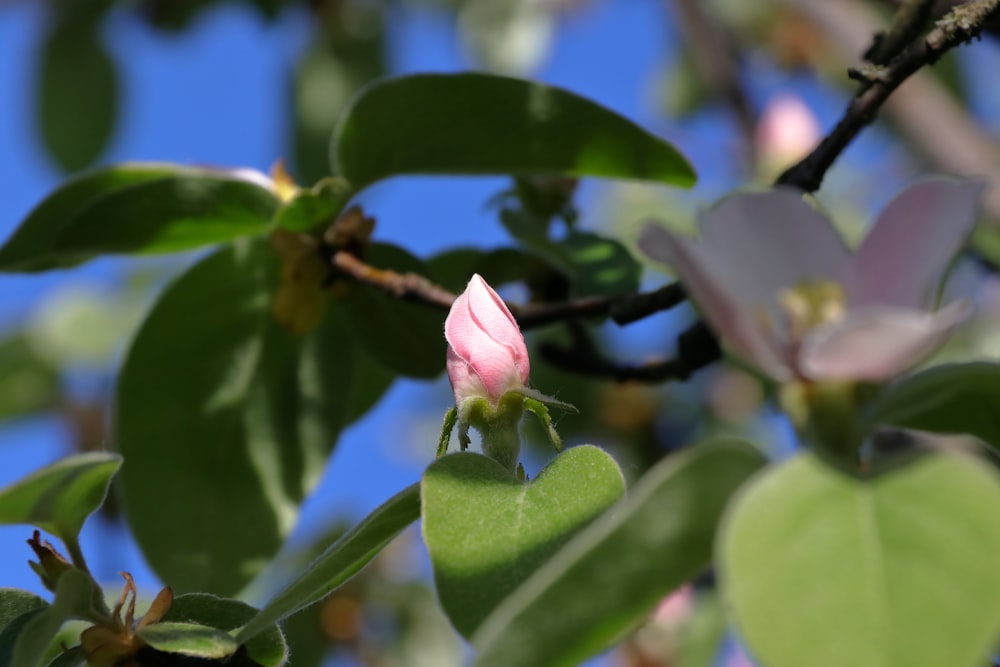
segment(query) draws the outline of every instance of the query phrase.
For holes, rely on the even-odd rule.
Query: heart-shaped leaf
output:
[[[584,529],[501,604],[476,633],[472,644],[479,650],[476,667],[550,667],[575,665],[604,649],[629,629],[664,596],[709,566],[716,527],[730,497],[742,483],[765,464],[764,457],[749,443],[728,439],[700,444],[670,457],[653,467],[631,490],[623,502]]]
[[[940,365],[899,380],[886,388],[871,407],[869,425],[891,425],[940,433],[969,434],[978,437],[995,449],[1000,449],[1000,388],[1000,364],[983,361]]]
[[[556,174],[644,180],[688,186],[694,182],[694,172],[688,163],[670,144],[602,106],[560,88],[529,81],[482,73],[424,74],[379,81],[362,90],[339,121],[331,145],[333,170],[359,189],[381,179],[400,174]]]
[[[423,533],[433,566],[440,603],[458,631],[469,638],[493,609],[574,535],[623,495],[625,484],[617,463],[600,448],[585,445],[567,450],[552,461],[533,482],[521,482],[493,459],[474,453],[456,453],[437,460],[427,469],[421,483]]]
[[[87,517],[103,503],[111,480],[121,465],[121,456],[107,452],[92,452],[66,458],[39,470],[0,491],[0,524],[32,524],[64,540],[74,541]]]
[[[725,604],[754,654],[767,667],[941,667],[979,667],[986,664],[1000,634],[1000,574],[995,557],[1000,551],[1000,483],[990,467],[964,457],[936,454],[923,456],[872,478],[861,479],[844,474],[805,452],[755,479],[738,497],[723,524],[717,555]]]

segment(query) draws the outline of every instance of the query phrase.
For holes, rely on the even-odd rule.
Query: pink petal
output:
[[[474,388],[468,377],[473,374],[479,377],[488,398],[495,402],[505,391],[525,385],[529,370],[527,352],[523,338],[515,321],[503,301],[477,274],[463,293],[456,298],[445,322],[445,337],[449,344],[448,373],[458,402],[467,397],[459,388]],[[462,367],[459,361],[465,362],[466,367]]]
[[[942,345],[953,328],[970,313],[968,302],[958,300],[934,313],[914,309],[889,306],[870,306],[851,309],[840,322],[813,330],[804,340],[800,354],[800,369],[805,376],[815,380],[854,380],[880,382],[899,375],[915,365]]]
[[[745,304],[767,304],[773,316],[781,316],[776,306],[775,297],[782,288],[793,287],[803,281],[830,280],[842,285],[849,296],[853,293],[851,270],[853,260],[842,240],[827,218],[804,201],[798,192],[790,189],[776,189],[767,192],[742,193],[727,197],[704,214],[700,224],[703,245],[711,249],[715,260],[729,269],[729,274],[735,279],[729,287],[737,298]]]
[[[778,381],[791,379],[790,365],[783,360],[781,346],[761,328],[752,311],[752,304],[741,303],[739,296],[733,293],[731,286],[740,281],[728,279],[732,273],[726,265],[718,262],[714,254],[694,241],[680,237],[653,223],[648,223],[643,227],[638,240],[639,248],[651,258],[673,267],[715,332],[720,335],[737,356],[750,363]],[[752,274],[744,279],[752,280]]]
[[[859,277],[859,304],[877,303],[922,308],[930,304],[948,266],[971,232],[975,222],[977,206],[984,184],[977,182],[932,179],[923,181],[910,187],[893,199],[880,215],[858,250],[855,268]]]

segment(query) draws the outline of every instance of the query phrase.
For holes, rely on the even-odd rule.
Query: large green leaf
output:
[[[644,180],[688,186],[694,182],[694,172],[684,158],[668,143],[604,107],[562,89],[528,81],[480,73],[424,74],[379,81],[362,90],[342,117],[334,132],[331,157],[335,173],[348,179],[358,189],[384,178],[402,174],[556,174]]]
[[[622,503],[581,532],[499,606],[473,637],[473,644],[479,651],[476,667],[553,667],[574,665],[607,647],[666,595],[710,564],[715,528],[731,495],[747,478],[764,465],[764,458],[748,444],[733,439],[704,443],[670,457],[647,472]]]
[[[861,479],[841,473],[805,452],[756,479],[739,497],[723,524],[717,555],[725,604],[752,651],[767,667],[941,667],[982,667],[1000,637],[1000,575],[995,556],[1000,550],[1000,484],[991,468],[965,457],[934,454],[923,456],[873,478]]]
[[[218,170],[199,169],[152,163],[122,164],[90,173],[71,181],[54,191],[34,209],[0,250],[0,271],[36,271],[75,265],[101,254],[173,252],[195,248],[265,231],[279,204],[275,195],[261,184]]]
[[[258,610],[243,602],[201,593],[191,593],[176,597],[163,620],[167,622],[191,623],[223,630],[231,635],[258,615]],[[288,656],[288,650],[280,629],[273,623],[259,626],[260,632],[245,641],[247,657],[263,667],[279,667],[284,664]],[[239,638],[232,640],[236,644],[244,643]],[[161,650],[168,650],[161,646],[157,646]]]
[[[902,379],[887,387],[870,408],[868,421],[870,426],[891,425],[940,433],[969,434],[978,437],[995,449],[1000,448],[1000,363],[980,362],[948,364],[937,366]]]
[[[39,63],[37,116],[45,146],[61,168],[71,172],[86,167],[99,157],[111,136],[117,114],[118,84],[115,66],[101,40],[97,21],[58,21],[42,43]]]
[[[393,372],[410,377],[431,378],[440,374],[445,367],[446,347],[443,331],[445,312],[389,295],[374,286],[360,284],[352,286],[350,294],[342,304],[346,311],[358,342],[369,354]],[[387,244],[375,243],[368,248],[365,259],[374,266],[399,272],[427,276],[429,272],[423,262],[401,248]]]
[[[308,567],[304,573],[270,601],[257,616],[250,620],[237,636],[238,640],[244,641],[256,636],[263,630],[323,598],[357,573],[403,530],[420,516],[420,503],[419,486],[412,485],[391,498],[375,510],[359,524],[335,541]]]
[[[356,376],[352,358],[353,340],[337,308],[328,308],[317,332],[300,339],[278,326],[271,314],[271,294],[278,284],[276,256],[264,241],[248,241],[220,250],[196,265],[165,291],[132,343],[118,383],[117,429],[120,447],[128,462],[122,474],[122,497],[130,524],[151,566],[178,592],[203,591],[232,596],[272,558],[294,521],[299,503],[316,481],[351,407],[350,397]]]
[[[625,486],[618,464],[600,448],[587,445],[571,448],[557,457],[530,483],[520,481],[493,459],[474,453],[457,453],[439,459],[428,468],[421,482],[423,533],[434,569],[436,586],[442,607],[457,630],[469,638],[497,605],[575,534],[623,495]]]
[[[111,480],[121,465],[121,456],[107,452],[92,452],[68,457],[37,471],[0,491],[0,524],[32,524],[62,539],[74,542],[86,518],[103,503]]]

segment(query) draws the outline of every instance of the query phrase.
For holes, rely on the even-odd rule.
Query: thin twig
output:
[[[638,320],[677,304],[684,298],[683,290],[677,282],[648,293],[589,297],[554,303],[521,305],[506,303],[522,329],[529,329],[560,321],[609,316],[620,325]],[[374,267],[346,251],[336,251],[330,260],[337,270],[359,282],[373,286],[393,296],[418,302],[445,311],[451,307],[457,295],[415,273],[399,273],[392,270]]]
[[[1000,13],[1000,0],[973,0],[957,7],[937,22],[936,26],[925,38],[910,45],[887,65],[865,73],[866,79],[862,82],[839,123],[807,157],[786,171],[779,178],[776,184],[795,186],[807,192],[814,192],[819,188],[828,169],[863,128],[873,122],[879,109],[893,91],[912,74],[924,66],[932,64],[951,48],[970,41],[979,35],[985,22]]]
[[[887,65],[908,46],[911,42],[917,38],[933,11],[935,0],[903,0],[898,7],[891,26],[888,31],[878,33],[873,44],[865,54],[865,59],[874,65]]]

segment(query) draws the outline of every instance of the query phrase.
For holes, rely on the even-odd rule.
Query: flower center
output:
[[[776,297],[787,318],[788,334],[792,341],[799,342],[811,329],[840,320],[846,311],[846,296],[842,286],[838,283],[827,280],[817,280],[815,281],[802,281],[793,287],[781,289]]]

